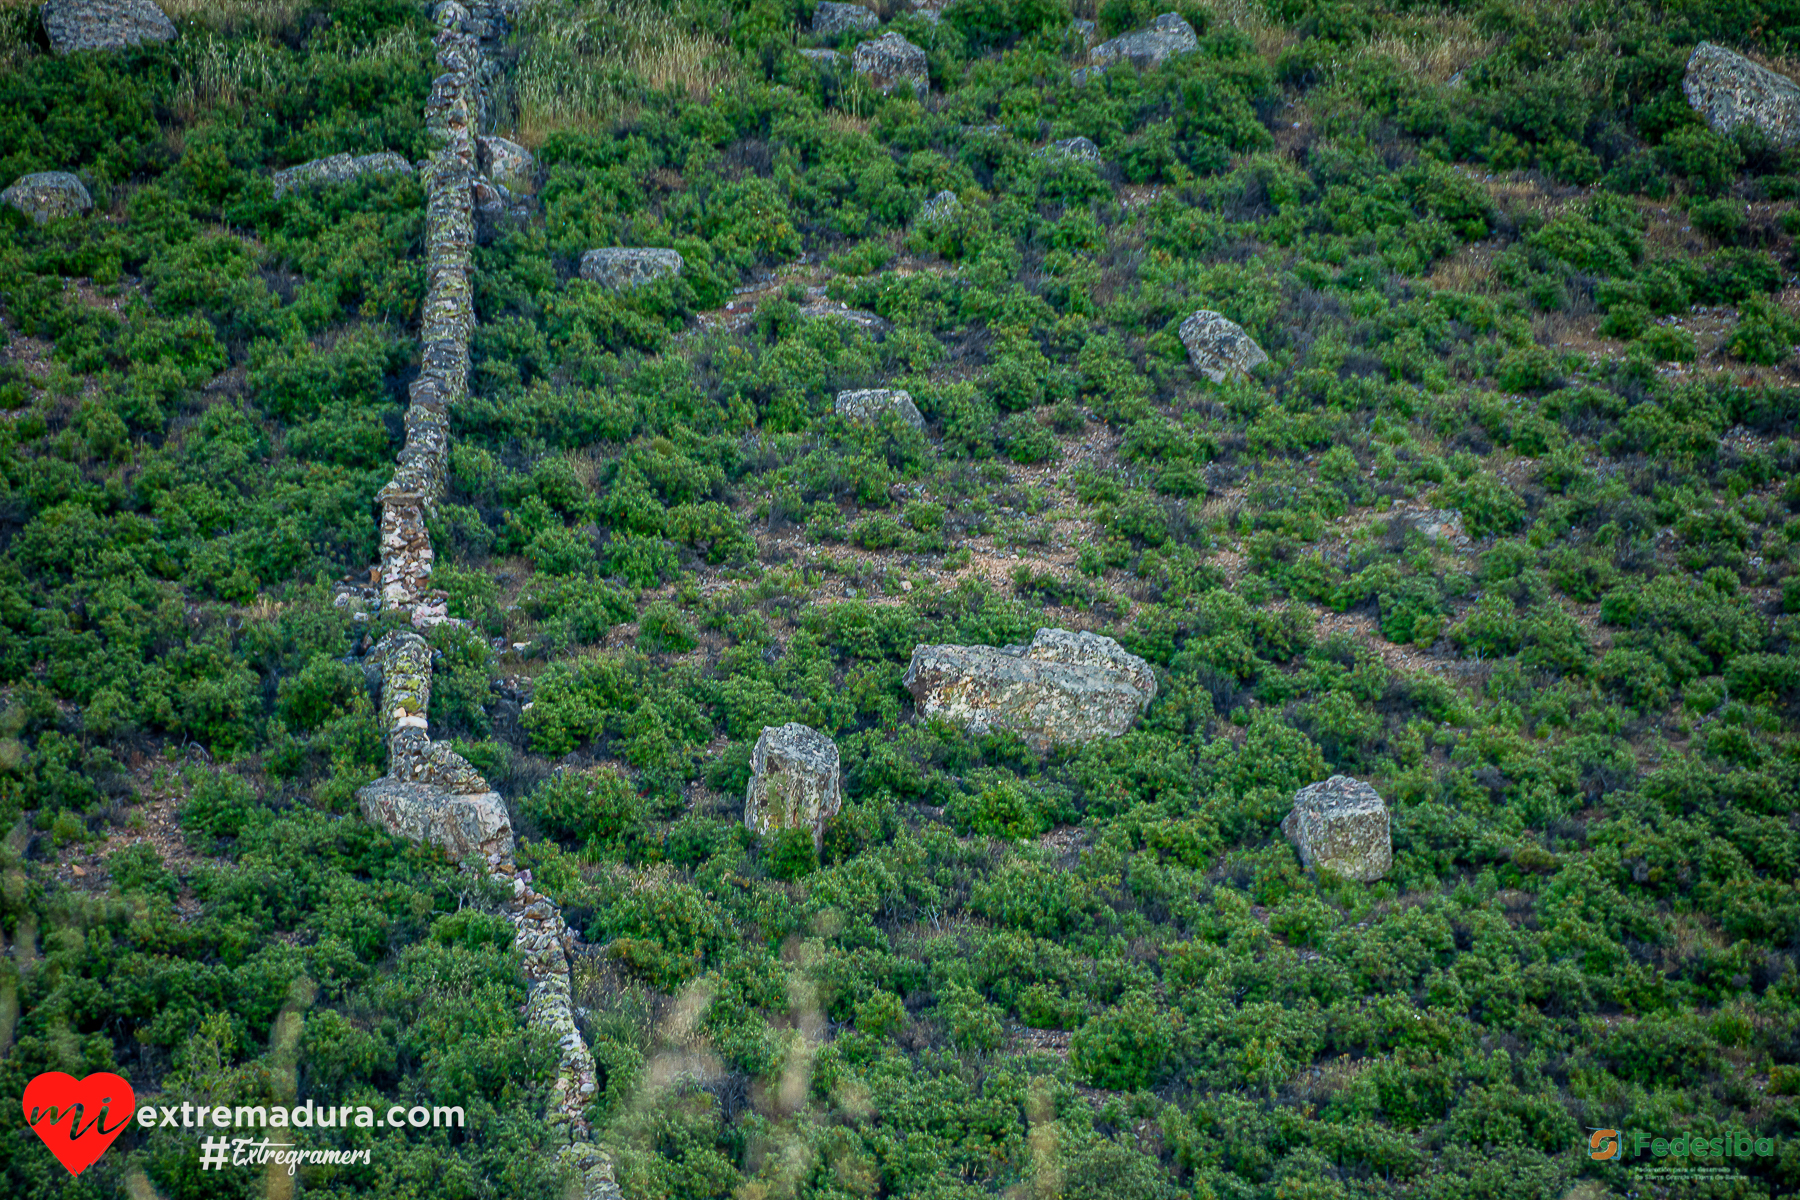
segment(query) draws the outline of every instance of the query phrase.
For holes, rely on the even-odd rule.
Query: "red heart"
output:
[[[23,1095],[23,1110],[27,1122],[70,1173],[78,1175],[95,1162],[133,1119],[135,1099],[130,1083],[116,1073],[96,1072],[79,1081],[64,1072],[47,1072],[34,1077]]]

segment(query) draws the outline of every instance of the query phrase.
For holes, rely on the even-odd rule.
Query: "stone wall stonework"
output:
[[[503,139],[480,136],[497,67],[489,54],[506,36],[514,9],[511,0],[467,5],[447,0],[435,9],[438,68],[427,104],[426,125],[440,147],[425,166],[427,293],[421,320],[421,372],[410,388],[404,443],[394,476],[379,494],[382,562],[376,571],[381,609],[405,615],[420,630],[451,621],[446,595],[430,589],[433,554],[426,522],[444,489],[448,460],[448,411],[468,394],[470,338],[475,326],[471,267],[479,223],[529,219],[530,209],[510,189],[533,169],[528,153]],[[622,1200],[609,1154],[594,1143],[584,1113],[597,1091],[596,1066],[575,1022],[569,967],[579,941],[552,899],[535,892],[515,863],[512,830],[505,802],[470,763],[428,734],[433,651],[418,633],[398,631],[387,634],[366,656],[380,679],[380,710],[389,748],[389,774],[357,792],[364,818],[392,833],[438,846],[470,872],[498,880],[512,893],[507,909],[528,987],[527,1023],[549,1032],[559,1048],[559,1065],[548,1103],[559,1156],[579,1181],[580,1200]],[[372,589],[352,584],[338,594],[345,607],[362,604]]]
[[[1324,867],[1357,882],[1372,882],[1383,878],[1392,867],[1391,828],[1386,804],[1369,784],[1338,774],[1297,791],[1292,811],[1281,823],[1282,832],[1295,845],[1303,864],[1309,868]]]
[[[1155,675],[1146,661],[1128,652],[1111,638],[1084,632],[1040,628],[1030,645],[994,646],[923,645],[916,648],[903,681],[923,717],[958,724],[977,734],[1008,729],[1036,747],[1122,736],[1135,722],[1156,695]]]

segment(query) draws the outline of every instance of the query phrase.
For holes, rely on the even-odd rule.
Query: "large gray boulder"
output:
[[[149,0],[46,0],[40,9],[41,22],[53,49],[60,55],[83,50],[117,50],[171,40],[177,36],[176,28],[163,11]]]
[[[91,196],[78,178],[69,172],[42,172],[25,175],[0,193],[0,201],[11,206],[41,224],[55,218],[80,215],[94,208]]]
[[[281,170],[273,174],[274,195],[278,198],[287,192],[301,187],[343,182],[368,174],[413,173],[413,165],[401,155],[390,150],[357,156],[343,153],[314,160]]]
[[[491,135],[482,135],[477,140],[479,173],[514,196],[527,196],[535,193],[537,185],[537,167],[533,154],[522,146],[507,139]]]
[[[615,290],[627,290],[646,285],[658,279],[679,274],[685,265],[682,256],[672,249],[615,247],[590,250],[582,256],[579,271],[581,277]]]
[[[365,819],[391,834],[440,847],[454,861],[494,862],[513,855],[513,839],[508,812],[502,799],[492,791],[470,795],[456,794],[431,784],[402,780],[388,775],[357,790],[358,803]]]
[[[992,646],[923,645],[916,647],[904,681],[922,716],[961,725],[975,733],[1010,729],[1035,746],[1117,737],[1129,729],[1157,693],[1151,665],[1107,637],[1084,632],[1040,628],[1030,645]]]
[[[889,413],[896,415],[908,424],[922,431],[926,424],[908,391],[897,389],[865,389],[839,392],[835,399],[835,412],[854,423],[877,424]]]
[[[1296,846],[1303,864],[1309,868],[1324,867],[1348,879],[1364,883],[1382,879],[1392,867],[1391,831],[1388,811],[1382,799],[1368,783],[1336,774],[1329,779],[1300,789],[1295,796],[1293,809],[1280,825],[1283,833]]]
[[[822,848],[825,820],[841,811],[840,753],[831,738],[800,723],[790,723],[780,727],[764,727],[751,755],[752,776],[747,792],[744,819],[746,827],[761,837],[776,829],[803,829],[811,833],[816,850]]]
[[[921,99],[929,89],[928,66],[925,52],[898,33],[891,31],[881,37],[858,45],[852,54],[852,67],[857,74],[865,76],[875,89],[885,94],[907,86]]]
[[[822,0],[815,9],[812,21],[812,31],[817,35],[831,36],[847,32],[858,32],[877,28],[880,24],[880,18],[876,13],[857,4],[832,2],[834,0]]]
[[[1691,52],[1683,82],[1683,92],[1690,105],[1701,113],[1711,128],[1723,134],[1744,123],[1756,125],[1775,145],[1785,147],[1800,141],[1800,84],[1723,47],[1703,42]]]
[[[1073,72],[1074,82],[1079,85],[1121,62],[1130,62],[1141,70],[1146,70],[1174,56],[1191,52],[1197,48],[1198,40],[1192,26],[1176,13],[1166,13],[1159,16],[1147,27],[1124,34],[1094,46],[1089,53],[1090,66]]]
[[[1215,312],[1201,309],[1183,321],[1178,334],[1189,353],[1191,363],[1214,383],[1220,383],[1232,375],[1246,375],[1257,366],[1269,361],[1267,354],[1240,326]]]

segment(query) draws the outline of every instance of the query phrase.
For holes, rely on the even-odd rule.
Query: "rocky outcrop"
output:
[[[877,91],[886,94],[907,86],[922,99],[930,89],[926,53],[899,33],[891,31],[880,38],[862,43],[855,48],[852,57],[852,70],[866,78]]]
[[[1103,160],[1095,143],[1088,138],[1079,136],[1053,142],[1033,152],[1033,157],[1042,158],[1067,158],[1099,165]]]
[[[744,817],[745,826],[760,837],[778,829],[800,829],[810,832],[816,850],[822,849],[825,822],[840,811],[842,803],[839,751],[830,737],[800,723],[790,723],[780,727],[764,727],[753,750]]]
[[[1107,636],[1056,629],[1040,629],[1030,645],[996,646],[921,645],[915,649],[904,682],[922,716],[958,724],[977,734],[1008,729],[1036,746],[1118,737],[1131,727],[1157,693],[1152,667]]]
[[[1269,361],[1267,354],[1240,326],[1215,312],[1202,309],[1188,317],[1180,327],[1179,336],[1189,353],[1191,364],[1216,384],[1236,375],[1246,375],[1257,366]]]
[[[927,224],[950,218],[957,214],[961,208],[960,199],[955,192],[946,189],[940,191],[925,201],[920,210],[918,218],[920,223]]]
[[[1800,143],[1800,85],[1732,51],[1705,41],[1696,45],[1687,62],[1682,88],[1688,103],[1701,114],[1712,129],[1723,134],[1745,123],[1758,127],[1778,148]]]
[[[848,32],[859,32],[879,28],[880,18],[875,12],[856,4],[834,2],[830,0],[821,0],[814,10],[812,21],[812,33],[823,36],[833,36]]]
[[[835,412],[851,422],[866,424],[878,424],[887,414],[893,414],[916,429],[923,431],[925,422],[908,391],[896,389],[865,389],[839,392],[835,398]]]
[[[299,187],[343,182],[368,174],[401,173],[411,174],[415,167],[402,156],[393,152],[385,151],[358,156],[337,154],[303,163],[277,172],[272,176],[276,198]]]
[[[46,0],[40,11],[41,23],[53,50],[61,55],[84,50],[110,51],[173,40],[177,35],[176,28],[163,11],[149,0]]]
[[[1389,814],[1383,800],[1368,783],[1336,774],[1329,779],[1300,789],[1295,796],[1293,809],[1281,824],[1282,833],[1295,845],[1303,864],[1310,869],[1323,867],[1347,879],[1365,883],[1383,879],[1393,864]]]
[[[579,273],[582,278],[614,290],[628,290],[643,286],[658,279],[679,274],[685,265],[681,255],[672,249],[615,247],[588,250],[581,259]]]
[[[492,135],[482,135],[477,138],[477,161],[481,175],[517,198],[535,194],[537,187],[537,166],[534,156],[522,146],[507,139]]]
[[[1119,63],[1128,61],[1142,71],[1155,66],[1174,56],[1191,52],[1197,48],[1198,39],[1191,25],[1176,13],[1165,13],[1155,19],[1150,26],[1124,34],[1095,46],[1089,51],[1090,66],[1073,72],[1074,82],[1079,85]]]
[[[86,188],[75,175],[67,172],[43,172],[24,175],[0,194],[0,201],[16,209],[41,225],[55,218],[80,215],[93,209],[93,201]]]

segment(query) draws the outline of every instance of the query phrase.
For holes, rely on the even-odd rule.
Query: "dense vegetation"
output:
[[[540,140],[542,221],[479,250],[475,398],[454,412],[453,490],[433,524],[441,584],[476,632],[440,627],[432,722],[509,797],[528,865],[595,946],[577,986],[604,1085],[592,1108],[633,1198],[1591,1196],[1631,1187],[1620,1164],[1589,1161],[1587,1130],[1799,1133],[1800,484],[1791,292],[1800,153],[1707,129],[1680,96],[1682,64],[1700,38],[1778,57],[1800,39],[1800,14],[1777,4],[1175,3],[1201,36],[1198,53],[1073,87],[1066,0],[959,0],[936,26],[896,8],[891,24],[929,52],[932,95],[886,98],[797,54],[806,0],[693,0],[672,14],[596,2],[535,8],[515,39],[521,58],[589,66],[557,105],[524,65],[502,109]],[[143,1097],[466,1104],[469,1131],[374,1138],[373,1166],[302,1173],[306,1195],[557,1196],[542,1109],[555,1052],[523,1031],[523,983],[492,897],[434,856],[368,829],[352,794],[386,764],[356,651],[386,626],[332,606],[332,581],[365,577],[417,346],[422,192],[408,176],[273,197],[269,170],[333,151],[424,153],[428,25],[410,2],[223,8],[186,21],[172,46],[120,55],[49,56],[32,8],[1,10],[0,173],[80,171],[97,213],[39,228],[6,209],[0,249],[0,826],[12,829],[0,865],[0,1075],[10,1096],[41,1070],[122,1070]],[[916,721],[900,679],[915,643],[1026,641],[1040,624],[1099,629],[1156,664],[1161,692],[1137,731],[1053,753]],[[191,1136],[133,1135],[74,1181],[16,1124],[0,1134],[7,1195],[263,1195],[258,1172],[198,1173]],[[848,797],[819,858],[803,838],[751,839],[738,818],[757,731],[793,719],[837,738]],[[1395,813],[1395,871],[1369,887],[1306,874],[1276,827],[1297,787],[1336,771],[1372,780]],[[1191,372],[1175,329],[1198,307],[1239,321],[1272,357],[1253,380],[1212,386]],[[570,276],[585,248],[671,245],[688,263],[680,278],[620,296]],[[930,426],[853,427],[831,414],[840,387],[908,388]],[[1717,1195],[1800,1185],[1800,1151],[1786,1143]],[[666,87],[653,62],[698,46],[730,86]],[[812,287],[893,324],[884,337],[801,311]],[[1108,35],[1154,18],[1151,0],[1076,3]],[[1032,149],[1074,135],[1097,143],[1103,166]],[[1455,510],[1467,541],[1420,532],[1420,508]],[[953,219],[920,226],[921,202],[946,188],[962,199]],[[595,34],[613,15],[642,55]],[[174,805],[179,837],[146,837]],[[754,309],[717,311],[750,283]]]

